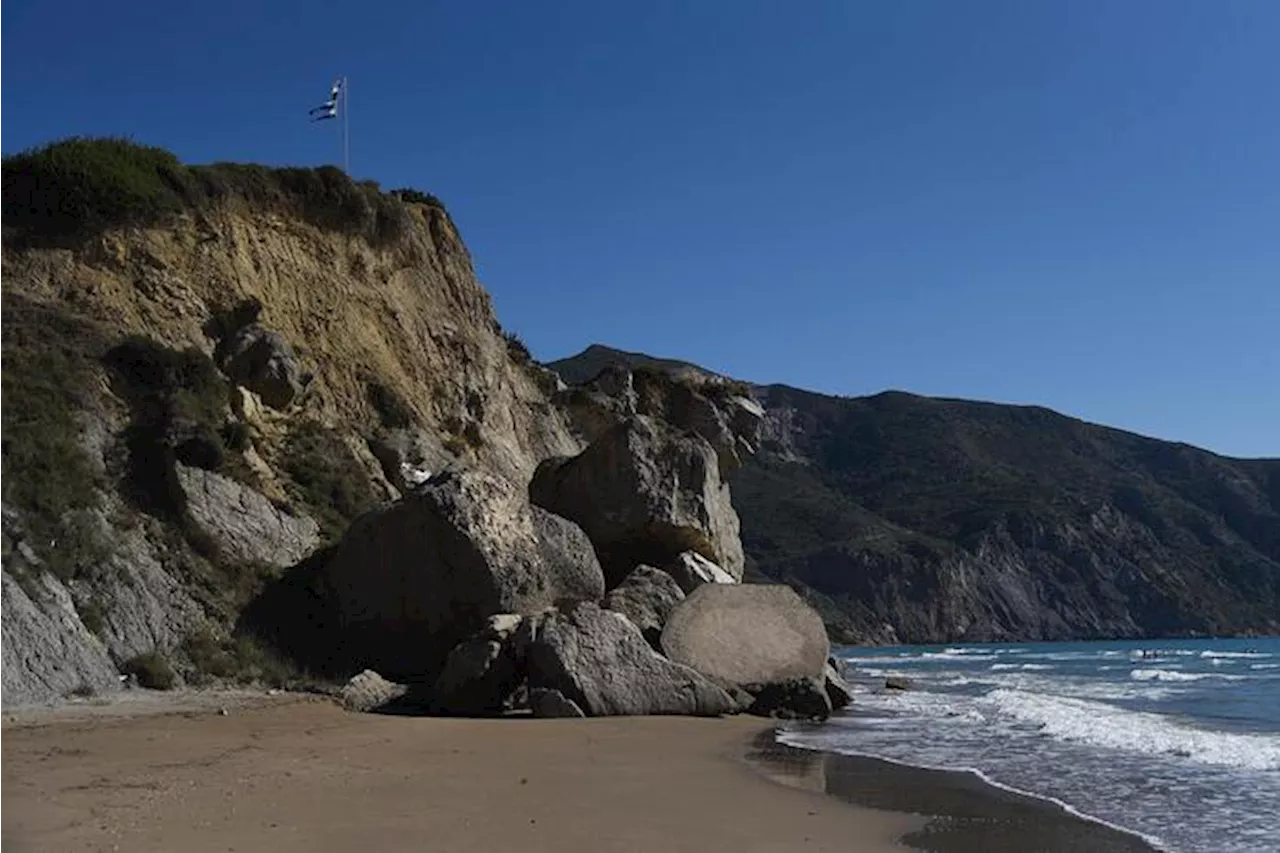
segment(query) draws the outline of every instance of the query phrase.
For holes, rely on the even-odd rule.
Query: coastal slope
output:
[[[1280,632],[1280,459],[1230,459],[1184,444],[1153,439],[1071,418],[1045,408],[934,398],[895,392],[846,399],[774,384],[752,388],[765,409],[761,448],[732,478],[734,502],[740,515],[749,576],[790,583],[822,612],[834,641],[906,643],[1268,633]],[[652,368],[657,361],[597,346],[580,355],[548,364],[563,376],[577,376],[584,362]]]

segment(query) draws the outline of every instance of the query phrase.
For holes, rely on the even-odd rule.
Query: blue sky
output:
[[[689,359],[734,375],[853,396],[893,388],[928,394],[1046,405],[1079,417],[1237,455],[1280,455],[1280,2],[1273,0],[977,0],[598,2],[168,3],[10,2],[4,4],[4,152],[71,134],[123,134],[172,149],[186,161],[247,160],[278,164],[338,162],[336,129],[304,120],[337,73],[351,77],[352,172],[388,186],[415,185],[442,196],[462,230],[505,326],[519,332],[543,360],[567,355],[593,342]]]

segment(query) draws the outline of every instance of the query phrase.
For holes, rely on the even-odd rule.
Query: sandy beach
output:
[[[607,718],[584,720],[463,720],[350,714],[323,698],[283,696],[259,699],[206,697],[178,704],[128,703],[6,716],[3,732],[3,843],[5,851],[217,851],[450,851],[482,853],[505,849],[573,851],[836,851],[862,853],[904,850],[895,840],[923,826],[918,817],[854,806],[816,791],[780,785],[748,766],[745,755],[766,724],[759,719]]]

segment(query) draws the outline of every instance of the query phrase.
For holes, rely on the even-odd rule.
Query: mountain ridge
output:
[[[1211,633],[1274,633],[1280,630],[1280,459],[1239,459],[1090,422],[1040,406],[929,397],[893,390],[863,397],[838,397],[777,384],[751,386],[767,412],[760,452],[732,480],[750,572],[793,585],[820,607],[833,632],[847,640],[941,642],[963,639],[1049,639]],[[577,356],[547,363],[557,372]],[[627,354],[615,351],[612,361],[626,364]]]

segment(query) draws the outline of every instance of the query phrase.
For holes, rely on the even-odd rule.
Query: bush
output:
[[[62,310],[26,301],[21,295],[5,293],[3,317],[2,412],[3,502],[19,509],[27,537],[46,568],[65,579],[77,574],[79,567],[98,556],[86,512],[94,507],[100,479],[82,442],[84,413],[97,409],[94,357],[105,348],[105,338],[95,325]]]
[[[377,414],[382,425],[388,429],[408,428],[417,420],[410,405],[395,392],[380,382],[375,380],[366,383],[366,397]]]
[[[352,519],[376,506],[377,500],[366,471],[337,433],[313,421],[303,421],[292,428],[285,447],[284,469],[297,487],[298,498],[313,514],[326,538],[332,541],[339,539]]]
[[[509,356],[514,362],[520,365],[527,365],[533,362],[533,358],[531,353],[527,346],[516,332],[505,332],[504,336],[507,346]]]
[[[434,195],[411,188],[406,187],[391,191],[391,195],[397,197],[402,201],[408,203],[420,204],[436,208],[442,211],[446,211],[443,203]]]
[[[134,676],[143,688],[162,690],[172,689],[176,682],[176,674],[167,660],[156,650],[133,657],[121,666],[122,674]]]
[[[123,139],[75,137],[6,157],[3,163],[3,213],[5,228],[14,230],[19,239],[34,244],[70,245],[110,228],[158,223],[181,211],[206,209],[213,205],[239,200],[256,207],[296,215],[321,228],[362,235],[376,243],[399,239],[408,221],[403,202],[421,203],[444,209],[437,198],[411,189],[384,195],[375,182],[356,182],[336,167],[282,168],[224,163],[186,167],[170,152]]]

